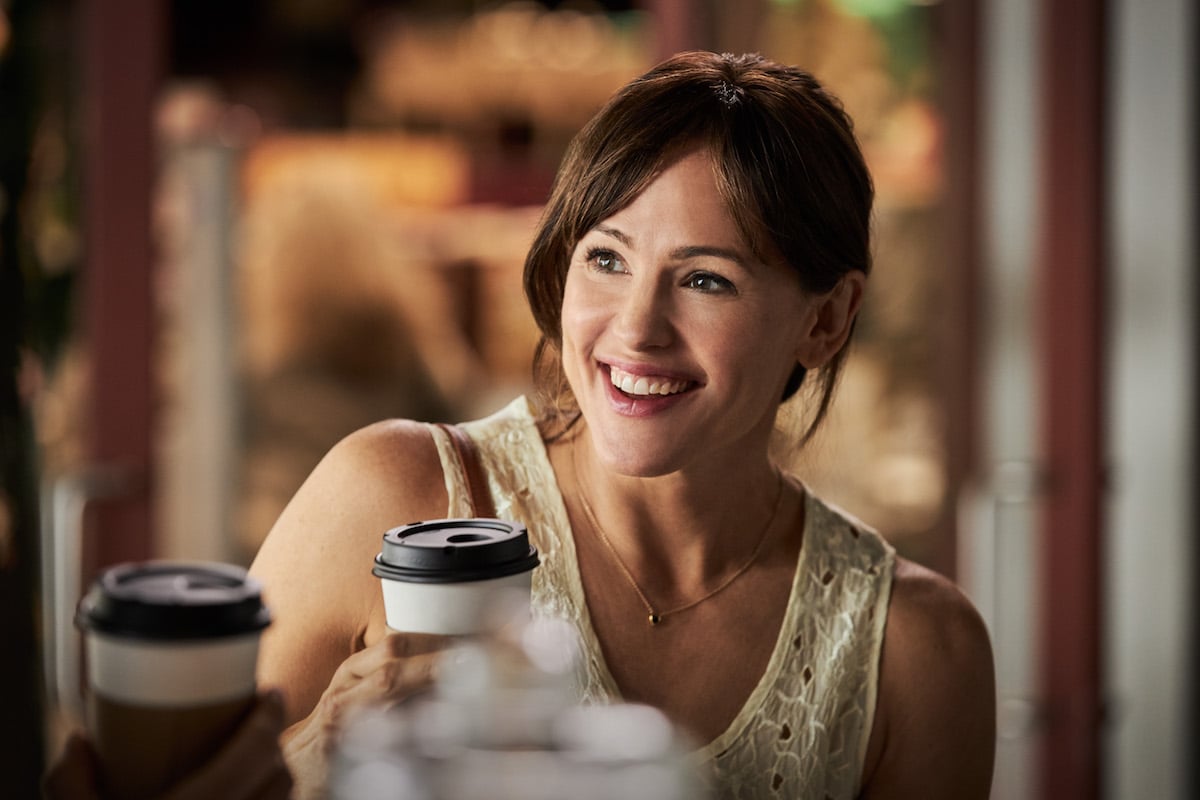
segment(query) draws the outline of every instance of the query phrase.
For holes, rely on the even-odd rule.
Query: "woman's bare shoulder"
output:
[[[905,639],[923,651],[922,643],[938,648],[949,647],[962,654],[991,657],[986,626],[972,603],[957,585],[939,573],[903,558],[897,556],[889,612],[888,632],[891,633],[893,624],[905,630]]]
[[[318,465],[297,494],[298,500],[310,495],[320,495],[336,506],[342,498],[354,499],[357,513],[375,510],[410,508],[427,516],[429,511],[442,510],[446,507],[443,473],[437,451],[427,425],[409,420],[396,419],[378,422],[354,432],[335,445]]]
[[[384,533],[396,526],[423,519],[444,517],[448,503],[438,451],[427,426],[410,421],[394,420],[373,424],[346,437],[331,449],[302,485],[271,529],[251,566],[251,573],[261,580],[274,620],[263,641],[259,670],[264,683],[285,687],[289,721],[295,720],[313,706],[338,664],[362,645],[367,627],[380,615],[378,580],[370,572]]]
[[[921,796],[925,797],[986,798],[989,793],[995,746],[995,690],[992,651],[986,625],[969,599],[953,582],[925,567],[897,558],[881,659],[878,702],[869,754],[864,796],[874,798]]]
[[[342,439],[324,457],[295,494],[268,535],[255,564],[275,555],[279,546],[288,547],[289,561],[295,563],[296,548],[342,551],[367,538],[375,548],[384,531],[401,524],[427,518],[443,516],[448,503],[440,461],[436,447],[426,425],[408,420],[388,420],[367,426]]]

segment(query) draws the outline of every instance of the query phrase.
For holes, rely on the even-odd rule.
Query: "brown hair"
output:
[[[577,135],[568,149],[524,267],[524,288],[542,337],[535,356],[534,373],[545,413],[571,414],[575,406],[560,365],[561,307],[570,258],[576,244],[595,225],[630,204],[670,161],[690,147],[701,146],[711,154],[720,191],[747,244],[762,261],[781,261],[794,268],[805,291],[829,292],[849,270],[870,271],[870,219],[874,190],[850,120],[837,99],[825,91],[810,74],[757,56],[691,52],[676,55],[620,89]],[[845,346],[820,370],[820,401],[804,438],[810,436],[826,414],[845,353]],[[782,401],[793,395],[805,380],[805,367],[798,365],[787,383]]]

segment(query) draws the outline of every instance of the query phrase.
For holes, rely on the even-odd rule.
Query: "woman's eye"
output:
[[[711,273],[698,272],[688,276],[684,283],[685,287],[707,293],[727,293],[735,291],[733,285],[726,279]]]
[[[614,273],[625,272],[625,267],[619,256],[610,250],[600,249],[596,248],[589,251],[587,255],[587,262],[596,270],[602,272]]]

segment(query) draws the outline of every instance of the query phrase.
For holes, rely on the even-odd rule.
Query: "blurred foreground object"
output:
[[[561,621],[540,619],[502,629],[497,636],[467,641],[449,652],[433,695],[392,709],[364,712],[349,725],[342,738],[332,769],[330,792],[333,800],[516,800],[619,798],[626,800],[701,800],[706,797],[703,781],[687,757],[692,746],[657,709],[642,705],[579,706],[575,702],[574,677],[581,651],[572,629]]]
[[[133,800],[154,797],[206,764],[234,734],[255,705],[258,638],[271,620],[261,598],[262,586],[239,566],[216,563],[152,561],[117,565],[102,572],[80,604],[75,623],[85,632],[87,675],[87,724],[99,758],[106,797]]]

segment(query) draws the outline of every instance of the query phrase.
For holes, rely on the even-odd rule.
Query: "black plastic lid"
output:
[[[150,640],[174,641],[235,636],[262,630],[270,624],[270,613],[261,601],[261,584],[239,566],[216,563],[150,561],[117,565],[102,572],[80,603],[76,615],[76,624],[83,629],[116,636]]]
[[[497,519],[465,518],[418,522],[392,529],[384,533],[382,551],[376,558],[372,574],[385,579],[422,583],[458,583],[498,578],[531,570],[540,564],[537,550],[529,542],[526,528],[516,522]]]

